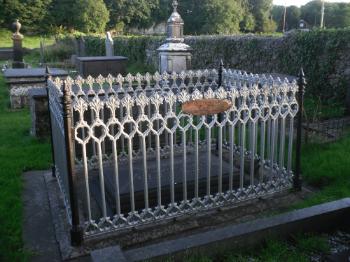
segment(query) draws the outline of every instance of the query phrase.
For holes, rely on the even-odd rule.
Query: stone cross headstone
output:
[[[13,44],[13,60],[12,67],[15,68],[24,68],[23,55],[22,40],[23,42],[23,35],[19,32],[21,28],[21,23],[20,25],[18,18],[13,24],[13,26],[14,32],[12,36]]]
[[[106,35],[105,46],[106,52],[106,56],[114,56],[114,42],[110,32],[107,32]]]

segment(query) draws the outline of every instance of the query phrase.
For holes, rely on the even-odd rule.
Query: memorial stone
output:
[[[158,48],[159,56],[159,70],[161,73],[166,72],[170,73],[172,72],[176,72],[178,73],[190,69],[191,65],[191,47],[184,43],[183,30],[184,22],[180,15],[177,11],[178,1],[174,0],[172,6],[173,4],[173,12],[167,22],[167,38],[164,44]]]
[[[114,42],[110,32],[107,32],[106,35],[105,46],[106,52],[106,56],[110,57],[114,56]]]
[[[24,68],[25,66],[23,60],[23,51],[22,42],[24,37],[23,36],[20,32],[21,26],[18,19],[13,23],[13,26],[14,32],[12,36],[13,44],[13,60],[12,67],[15,68]]]

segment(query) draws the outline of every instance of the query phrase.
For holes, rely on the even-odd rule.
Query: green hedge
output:
[[[296,31],[282,37],[246,35],[230,36],[194,36],[186,37],[185,41],[193,48],[193,68],[212,68],[217,66],[222,58],[228,67],[256,73],[279,73],[291,75],[296,75],[302,65],[308,80],[307,94],[311,97],[318,97],[327,102],[344,101],[346,89],[350,84],[350,29],[339,29],[337,30],[322,30],[306,32]],[[142,36],[122,37],[115,38],[115,54],[128,56],[130,62],[147,63],[157,63],[157,55],[155,51],[164,40],[164,37]],[[104,39],[96,37],[86,37],[87,55],[104,55]],[[147,58],[146,50],[152,50]]]

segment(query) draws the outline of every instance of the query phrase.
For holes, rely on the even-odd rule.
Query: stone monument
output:
[[[21,23],[20,25],[18,18],[13,24],[13,26],[14,32],[12,36],[13,44],[13,60],[12,67],[15,68],[24,68],[25,66],[23,60],[23,49],[22,47],[23,35],[19,32],[21,28]]]
[[[106,35],[105,46],[106,52],[106,56],[110,57],[113,56],[114,56],[114,42],[110,32],[107,32]]]
[[[164,44],[160,46],[157,50],[159,54],[159,70],[161,73],[166,72],[170,73],[174,71],[178,73],[182,71],[190,69],[191,65],[191,47],[184,43],[183,30],[184,22],[177,10],[178,5],[178,1],[174,0],[172,4],[173,8],[173,12],[167,22],[167,38]]]

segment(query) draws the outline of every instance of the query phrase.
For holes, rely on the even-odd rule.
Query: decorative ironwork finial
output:
[[[178,2],[177,0],[173,0],[172,7],[173,5],[174,12],[177,12]]]

